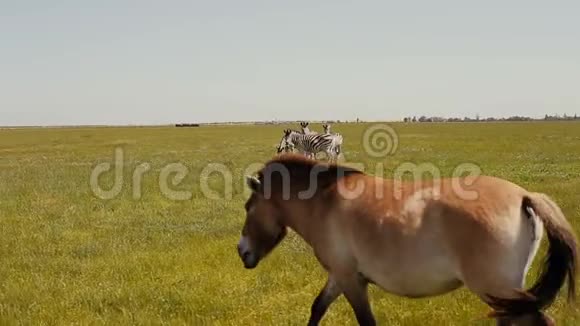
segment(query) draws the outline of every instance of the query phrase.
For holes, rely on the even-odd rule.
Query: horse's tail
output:
[[[545,227],[549,243],[548,251],[537,282],[529,289],[519,293],[518,298],[510,299],[490,297],[491,301],[487,302],[496,310],[493,314],[497,316],[519,316],[536,313],[550,306],[556,298],[559,291],[568,278],[568,303],[575,300],[575,283],[578,260],[578,241],[570,224],[557,204],[547,195],[539,193],[530,193],[522,199],[522,210],[530,216],[537,215]]]

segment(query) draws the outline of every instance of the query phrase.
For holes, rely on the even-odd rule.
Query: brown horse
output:
[[[498,325],[553,325],[553,320],[540,311],[551,305],[568,278],[569,301],[574,298],[577,257],[577,241],[573,230],[558,206],[546,195],[528,191],[508,181],[488,176],[453,178],[416,182],[405,182],[375,177],[345,166],[323,163],[292,154],[284,154],[266,163],[256,177],[247,177],[247,183],[253,192],[245,205],[247,215],[238,247],[239,255],[246,269],[252,269],[280,243],[290,227],[311,246],[317,259],[328,273],[327,282],[312,304],[308,325],[317,325],[333,301],[341,295],[345,295],[360,325],[376,325],[367,296],[367,287],[370,282],[395,295],[413,298],[443,295],[464,285],[492,308]],[[529,290],[523,290],[526,274],[537,252],[544,230],[549,241],[547,257],[538,280]]]

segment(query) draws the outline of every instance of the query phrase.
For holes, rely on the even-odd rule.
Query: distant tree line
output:
[[[568,116],[565,114],[562,116],[557,115],[553,116],[548,115],[546,114],[544,118],[544,120],[554,120],[558,121],[563,120],[567,121],[570,120],[579,120],[580,118],[576,114],[573,116]]]
[[[580,120],[580,118],[576,113],[574,116],[562,115],[550,115],[546,114],[545,117],[540,119],[523,116],[513,116],[506,118],[498,118],[492,117],[482,118],[478,115],[471,117],[458,118],[454,117],[448,118],[438,116],[434,117],[420,116],[406,117],[402,120],[406,123],[442,122],[479,122],[512,121],[565,121]],[[271,120],[269,121],[257,121],[237,122],[233,121],[229,122],[190,123],[180,123],[174,125],[177,127],[199,127],[202,125],[266,125],[289,124],[299,123],[297,121]],[[362,123],[366,122],[358,118],[355,120],[317,120],[319,121],[310,120],[311,123],[325,123],[329,124],[352,123]]]
[[[563,121],[580,120],[580,117],[576,114],[573,116],[569,116],[565,114],[561,116],[557,115],[552,116],[546,114],[543,119],[535,119],[530,117],[522,116],[513,116],[506,118],[498,118],[492,117],[482,118],[478,115],[474,118],[469,117],[459,118],[430,117],[424,116],[420,116],[418,119],[416,116],[410,117],[406,117],[402,120],[407,123],[426,122],[483,122],[506,121]]]

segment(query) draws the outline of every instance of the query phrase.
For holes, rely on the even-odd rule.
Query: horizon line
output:
[[[448,121],[459,118],[451,117],[446,118],[440,117],[424,117],[429,118],[440,118],[445,120],[439,121],[424,121],[406,122],[401,119],[393,120],[394,119],[358,120],[311,120],[307,119],[295,120],[263,120],[241,121],[227,121],[199,122],[187,123],[189,122],[150,124],[76,124],[48,125],[0,125],[0,129],[20,129],[49,128],[116,128],[131,127],[135,128],[152,127],[175,127],[178,125],[196,125],[200,126],[217,125],[243,125],[266,124],[284,124],[297,123],[305,121],[312,123],[338,123],[342,124],[359,123],[378,123],[382,122],[397,123],[473,123],[514,122],[564,122],[577,121],[580,119],[563,119],[563,116],[548,116],[552,118],[559,117],[556,119],[545,119],[546,114],[541,118],[535,118],[527,116],[516,116],[506,117],[487,117],[478,119],[462,120]],[[526,120],[505,120],[514,117],[524,118]],[[570,116],[566,115],[567,117],[572,118],[578,115]]]

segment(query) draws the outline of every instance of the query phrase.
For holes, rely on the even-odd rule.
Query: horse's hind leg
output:
[[[481,300],[489,305],[488,295],[492,295],[499,298],[514,298],[516,294],[512,292],[515,289],[520,289],[523,284],[523,278],[516,273],[509,275],[499,273],[490,266],[484,267],[480,266],[479,268],[474,265],[473,269],[463,270],[463,281],[466,287],[476,294]],[[497,326],[514,326],[520,324],[514,324],[512,318],[499,316],[501,317],[495,317]],[[493,264],[493,262],[489,262],[489,264]]]
[[[525,276],[528,265],[528,259],[533,257],[529,257],[527,252],[524,257],[504,248],[501,250],[493,252],[482,252],[475,258],[462,265],[462,280],[467,287],[489,305],[493,308],[492,304],[489,300],[489,296],[493,296],[497,298],[512,299],[521,298],[521,294],[516,290],[523,290],[525,281]],[[530,311],[528,314],[515,316],[502,316],[496,317],[496,322],[498,326],[530,326],[551,325],[545,321],[550,319],[539,311]],[[535,247],[531,249],[535,252]]]
[[[454,246],[458,255],[458,277],[464,284],[468,288],[477,295],[497,313],[504,313],[496,319],[498,325],[548,325],[547,323],[542,324],[542,320],[550,320],[539,311],[533,311],[534,307],[524,303],[528,298],[524,299],[521,291],[524,290],[526,274],[535,257],[542,237],[543,227],[540,221],[535,217],[530,217],[522,212],[513,212],[513,217],[497,217],[494,221],[496,231],[485,230],[476,225],[467,225],[463,227],[470,232],[470,236],[466,237],[467,232],[462,233],[458,232],[451,234]],[[508,299],[517,299],[510,302],[493,302],[490,297]]]

